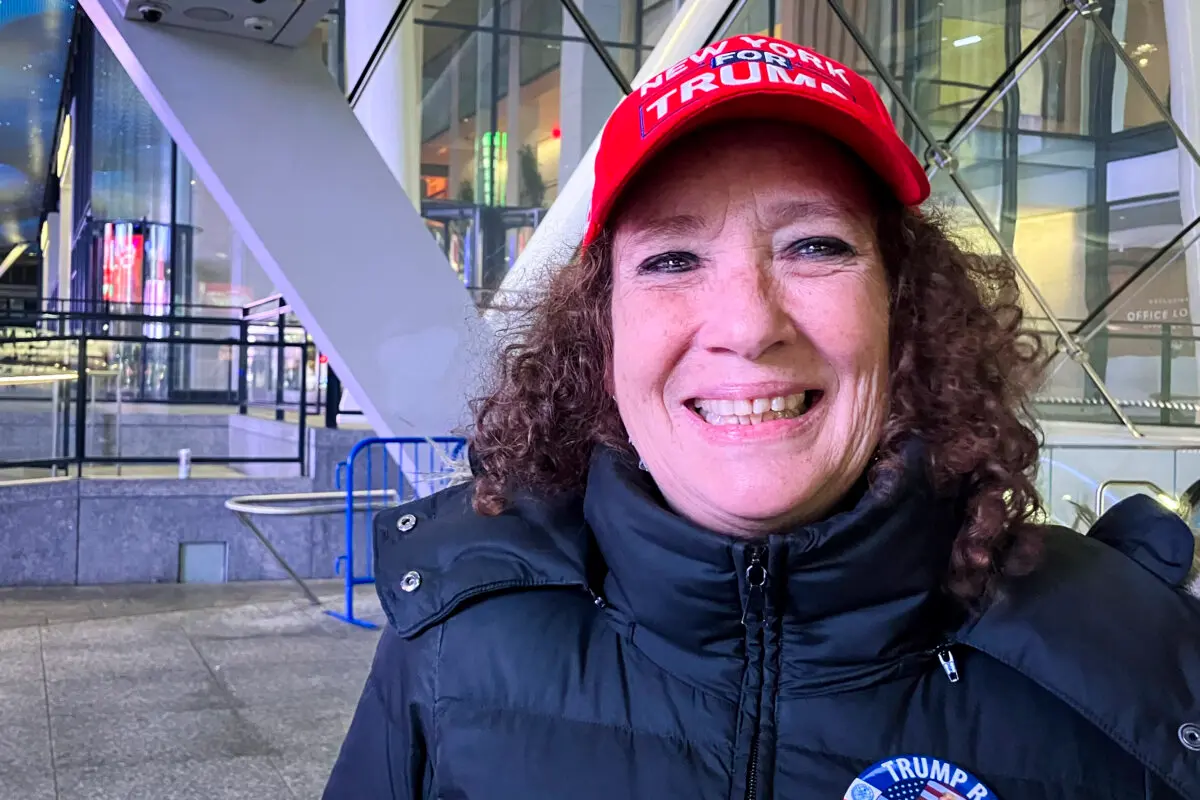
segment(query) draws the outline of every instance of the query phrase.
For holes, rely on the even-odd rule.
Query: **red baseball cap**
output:
[[[711,44],[643,83],[621,101],[605,125],[595,163],[595,181],[583,247],[589,245],[599,235],[616,201],[638,171],[669,144],[692,131],[714,122],[756,118],[791,122],[821,131],[846,145],[880,176],[903,205],[918,206],[929,196],[930,186],[920,163],[899,136],[889,113],[873,84],[849,68],[807,48],[770,37],[739,35]]]

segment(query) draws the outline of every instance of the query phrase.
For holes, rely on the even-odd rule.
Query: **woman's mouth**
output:
[[[686,405],[710,425],[754,425],[777,420],[797,418],[811,410],[822,398],[824,391],[813,389],[799,393],[770,397],[738,399],[719,399],[697,398],[687,401]]]

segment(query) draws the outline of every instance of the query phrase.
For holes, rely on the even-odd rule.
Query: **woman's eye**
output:
[[[787,255],[798,257],[834,258],[852,256],[856,251],[852,246],[843,240],[833,237],[810,237],[798,241],[789,246],[785,251]]]
[[[688,271],[696,266],[697,260],[696,256],[690,253],[682,252],[669,252],[651,257],[638,266],[638,273],[675,273]]]

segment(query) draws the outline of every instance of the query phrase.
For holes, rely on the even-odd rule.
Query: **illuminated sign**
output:
[[[477,173],[479,180],[479,187],[476,200],[483,205],[504,205],[507,173],[507,132],[483,132],[476,144],[477,158]]]

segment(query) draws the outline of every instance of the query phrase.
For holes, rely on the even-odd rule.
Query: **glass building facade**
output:
[[[1196,69],[1184,0],[745,0],[731,3],[710,37],[767,33],[812,47],[868,76],[877,85],[906,141],[929,168],[936,204],[952,215],[959,236],[977,250],[1014,257],[1024,272],[1029,326],[1062,352],[1039,399],[1038,413],[1047,418],[1176,425],[1200,424],[1200,358],[1195,333],[1200,317],[1200,249],[1196,246],[1199,116],[1191,120]],[[403,182],[453,269],[483,301],[496,290],[651,52],[685,5],[681,0],[374,0],[337,5],[311,38],[386,160]],[[58,207],[70,224],[59,225],[71,268],[51,276],[46,290],[73,303],[136,303],[181,313],[198,306],[236,307],[273,292],[269,280],[103,42],[83,24],[75,52],[65,146],[73,155],[62,168]]]

